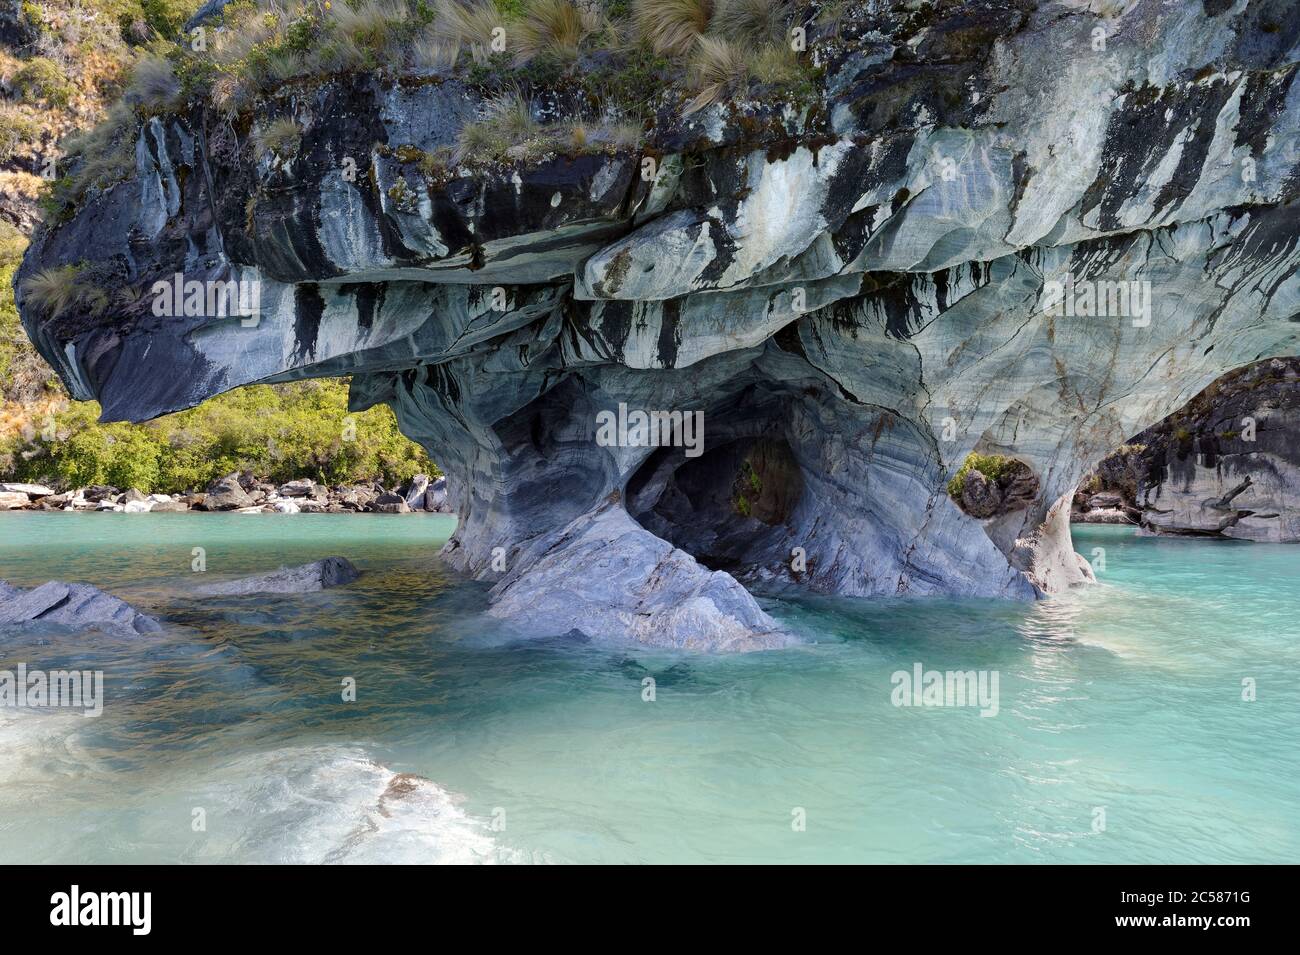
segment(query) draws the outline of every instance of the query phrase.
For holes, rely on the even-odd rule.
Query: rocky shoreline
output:
[[[1141,533],[1179,537],[1218,537],[1280,543],[1300,543],[1300,506],[1294,489],[1300,485],[1300,447],[1294,439],[1296,414],[1300,407],[1300,358],[1273,358],[1251,364],[1221,377],[1172,415],[1140,433],[1104,459],[1075,495],[1072,520],[1077,523],[1124,523],[1138,525]]]
[[[300,479],[277,485],[259,479],[246,472],[235,472],[212,481],[205,490],[176,494],[145,494],[136,488],[124,489],[100,485],[60,492],[40,484],[0,483],[0,510],[142,513],[182,512],[186,511],[295,514],[302,513],[450,513],[445,476],[432,479],[422,473],[390,490],[375,482],[328,487],[311,479]]]

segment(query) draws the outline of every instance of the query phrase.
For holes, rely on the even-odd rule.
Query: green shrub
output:
[[[40,134],[40,126],[37,121],[4,102],[0,101],[0,163],[9,161],[23,145],[35,143]]]
[[[162,37],[171,38],[180,34],[184,25],[201,6],[200,0],[141,0],[141,6],[144,22]]]
[[[12,280],[28,241],[16,228],[0,221],[0,400],[4,395],[4,386],[8,381],[13,360],[20,349],[30,348],[21,327],[12,289]]]
[[[103,483],[165,494],[202,488],[213,479],[235,470],[248,470],[277,483],[305,476],[330,485],[376,479],[391,487],[418,473],[440,474],[421,448],[399,432],[393,412],[383,405],[355,414],[347,411],[347,382],[339,378],[270,386],[250,386],[213,398],[196,408],[137,425],[96,423],[96,403],[74,403],[55,417],[55,440],[15,438],[0,446],[0,458],[10,463],[11,473],[0,473],[0,479],[46,481],[67,488]]]
[[[1016,459],[996,454],[985,455],[972,452],[967,457],[954,476],[948,482],[947,489],[949,496],[955,500],[960,500],[967,475],[973,470],[979,471],[984,477],[994,482],[1019,471],[1024,465]]]
[[[61,108],[68,106],[77,88],[67,79],[65,71],[47,57],[36,57],[25,62],[14,75],[12,82],[15,92],[22,98],[28,100],[40,100],[51,106]]]

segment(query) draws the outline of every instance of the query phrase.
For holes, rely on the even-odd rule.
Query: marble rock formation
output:
[[[53,581],[29,589],[17,588],[0,579],[0,628],[10,628],[28,625],[53,625],[81,630],[94,628],[112,633],[138,634],[158,632],[162,629],[157,620],[138,611],[125,602],[88,584]]]
[[[1076,495],[1076,503],[1089,505],[1074,516],[1086,522],[1138,523],[1144,533],[1184,536],[1214,536],[1279,543],[1300,543],[1300,359],[1273,358],[1225,374],[1175,414],[1143,431],[1100,463],[1091,482],[1101,488],[1097,493]]]
[[[360,74],[289,86],[259,108],[247,134],[202,109],[146,121],[139,132],[134,172],[34,241],[21,272],[80,262],[103,286],[144,291],[128,304],[51,318],[20,301],[27,331],[78,398],[100,400],[106,419],[145,420],[245,384],[350,373],[354,408],[386,402],[449,476],[449,505],[461,520],[444,556],[463,572],[493,582],[494,612],[536,629],[692,647],[767,647],[784,639],[751,593],[776,588],[863,597],[932,594],[1033,598],[1089,579],[1069,540],[1069,502],[1082,475],[1112,447],[1164,417],[1231,367],[1298,350],[1300,179],[1300,10],[1286,0],[1110,3],[1102,15],[1073,0],[848,4],[836,34],[810,46],[820,69],[813,103],[724,102],[700,111],[662,110],[643,148],[471,166],[431,180],[407,156],[452,145],[481,95],[451,76],[433,84]],[[1038,481],[1034,500],[988,519],[966,514],[945,492],[946,481],[972,450],[1019,459]],[[260,280],[259,317],[155,316],[148,289],[180,272],[188,280]],[[635,432],[599,441],[600,415],[627,412],[703,415],[696,446],[655,446]],[[293,117],[302,134],[293,156],[254,155],[255,131],[277,117]]]
[[[199,587],[193,592],[202,596],[237,596],[266,593],[292,594],[313,592],[350,583],[360,578],[360,571],[347,559],[335,555],[306,564],[280,569],[270,573],[242,578]]]

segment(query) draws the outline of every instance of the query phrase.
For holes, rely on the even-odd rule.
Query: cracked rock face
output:
[[[246,383],[351,373],[355,408],[385,401],[446,472],[459,527],[445,554],[458,569],[495,583],[493,612],[539,629],[694,648],[758,649],[786,641],[750,592],[776,588],[858,596],[934,594],[1033,598],[1089,579],[1069,543],[1069,500],[1081,476],[1112,447],[1173,411],[1229,368],[1298,350],[1300,165],[1300,11],[1288,2],[1130,3],[1104,19],[1074,1],[923,4],[914,14],[850,5],[836,42],[823,47],[816,105],[729,103],[687,117],[662,115],[650,137],[655,176],[644,179],[641,153],[558,156],[528,166],[479,168],[430,182],[401,153],[447,146],[475,112],[477,93],[455,81],[405,84],[356,75],[283,91],[254,121],[293,115],[303,134],[293,157],[252,159],[251,137],[202,113],[150,120],[140,132],[135,173],[35,242],[22,271],[85,261],[104,282],[147,291],[156,279],[261,278],[261,319],[153,315],[148,296],[104,314],[44,315],[22,302],[25,327],[78,398],[99,398],[109,419],[147,419]],[[972,450],[1016,458],[1038,479],[1035,499],[987,520],[963,513],[944,484]],[[597,440],[601,412],[702,413],[698,447]]]

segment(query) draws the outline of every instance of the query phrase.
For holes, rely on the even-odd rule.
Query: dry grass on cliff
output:
[[[176,106],[181,92],[181,87],[172,64],[165,57],[155,54],[146,54],[134,63],[130,83],[124,95],[124,101],[150,112],[155,112],[172,109]]]
[[[84,309],[95,315],[102,314],[109,306],[109,298],[106,292],[95,283],[86,278],[81,267],[74,264],[40,270],[29,277],[21,284],[26,303],[50,319],[56,318],[73,308]]]
[[[650,44],[657,54],[682,55],[689,53],[694,47],[696,40],[708,30],[714,14],[715,6],[714,0],[636,0],[633,9],[633,19],[640,36]]]
[[[279,117],[259,128],[254,135],[256,153],[260,157],[271,155],[283,158],[296,151],[301,139],[301,132],[296,122],[290,117]]]
[[[508,90],[485,102],[480,111],[480,120],[462,127],[451,159],[458,164],[472,158],[504,156],[510,149],[523,147],[540,134],[543,127],[533,118],[533,104],[517,88]]]
[[[636,146],[642,137],[641,128],[613,113],[594,118],[576,117],[545,124],[536,120],[534,104],[517,88],[509,88],[486,102],[480,111],[480,120],[463,127],[450,157],[452,164],[509,160],[535,160],[552,153],[577,153],[614,152]]]
[[[505,18],[491,0],[471,0],[464,2],[457,0],[438,0],[434,25],[434,40],[457,52],[452,56],[453,63],[462,49],[467,49],[475,63],[486,63],[493,52],[492,47],[497,30],[504,29]]]
[[[685,111],[689,114],[727,98],[746,95],[750,81],[778,84],[794,83],[802,76],[802,68],[793,51],[785,44],[778,42],[770,43],[756,50],[739,42],[706,34],[698,38],[690,62],[688,86],[695,94]]]
[[[785,41],[786,24],[790,14],[789,5],[783,0],[722,0],[709,26],[721,35],[752,50],[758,50],[769,44]]]
[[[599,19],[591,10],[578,8],[571,0],[530,0],[521,21],[512,27],[514,38],[512,46],[516,63],[526,63],[539,56],[547,56],[562,62],[570,62],[578,57],[581,43],[599,28]]]

